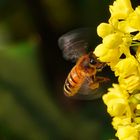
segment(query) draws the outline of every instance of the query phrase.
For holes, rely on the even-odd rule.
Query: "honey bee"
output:
[[[58,44],[60,48],[63,52],[63,55],[65,59],[70,60],[77,63],[76,64],[73,68],[72,68],[67,77],[65,81],[64,88],[64,94],[69,97],[75,97],[79,99],[88,99],[88,100],[97,98],[101,96],[103,94],[104,90],[103,88],[107,86],[110,80],[108,77],[98,76],[97,75],[98,73],[102,71],[102,70],[106,65],[107,64],[99,61],[99,60],[93,52],[91,50],[88,54],[87,51],[89,44],[88,45],[89,39],[89,32],[87,28],[82,28],[84,29],[80,29],[74,30],[63,35],[59,38],[58,43]]]

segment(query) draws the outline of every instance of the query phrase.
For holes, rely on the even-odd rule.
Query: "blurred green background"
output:
[[[114,138],[114,131],[111,125],[111,119],[106,112],[106,108],[101,99],[90,101],[81,101],[69,99],[63,95],[63,84],[68,73],[73,66],[73,64],[63,59],[61,50],[59,50],[57,43],[58,38],[63,34],[73,29],[84,27],[92,27],[94,32],[93,37],[93,47],[100,43],[101,39],[96,35],[96,26],[103,21],[107,21],[110,15],[109,13],[108,6],[113,1],[105,0],[100,1],[98,0],[19,0],[0,0],[0,140],[106,140]]]

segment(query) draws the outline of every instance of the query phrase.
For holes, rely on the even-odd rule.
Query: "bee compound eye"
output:
[[[95,59],[91,58],[90,60],[90,64],[93,65],[94,65],[98,62],[96,62]]]

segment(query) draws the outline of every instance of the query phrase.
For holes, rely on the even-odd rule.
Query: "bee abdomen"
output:
[[[68,96],[73,96],[78,91],[80,87],[83,82],[83,78],[85,77],[81,76],[76,67],[74,67],[69,74],[65,82],[64,89],[64,93]]]

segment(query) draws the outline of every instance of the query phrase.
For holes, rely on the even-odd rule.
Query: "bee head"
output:
[[[89,63],[90,67],[92,67],[96,68],[97,71],[100,71],[105,67],[106,63],[100,62],[96,56],[93,52],[90,52],[89,55]]]
[[[96,74],[96,72],[100,71],[104,68],[105,64],[105,63],[99,61],[95,55],[95,54],[92,53],[94,52],[90,52],[90,53],[85,55],[80,58],[77,64],[78,64],[79,68],[79,70],[80,68],[82,72],[83,70],[83,73],[89,76],[92,75]]]

